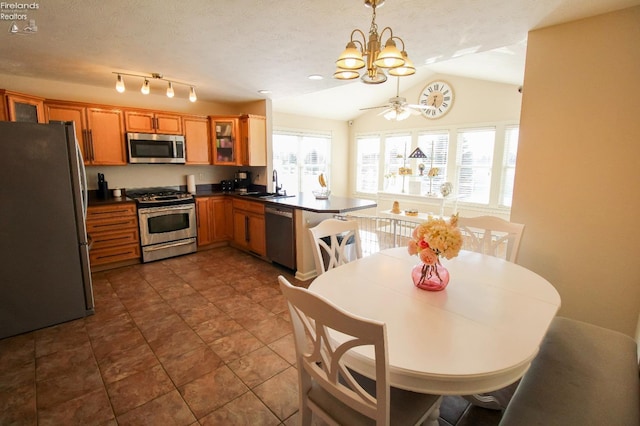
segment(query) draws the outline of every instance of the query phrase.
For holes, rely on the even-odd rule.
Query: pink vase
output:
[[[448,284],[450,276],[449,275],[449,271],[437,261],[435,265],[429,265],[421,262],[414,266],[411,273],[414,284],[421,289],[431,291],[442,291]]]

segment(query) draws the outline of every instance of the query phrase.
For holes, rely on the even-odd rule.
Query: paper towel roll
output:
[[[193,175],[187,175],[187,189],[189,193],[194,194],[196,193],[195,176]]]

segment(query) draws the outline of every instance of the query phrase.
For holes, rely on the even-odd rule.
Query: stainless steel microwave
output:
[[[185,141],[184,136],[180,135],[153,134],[143,133],[127,133],[127,139],[129,163],[164,163],[183,164],[186,162],[185,153]]]

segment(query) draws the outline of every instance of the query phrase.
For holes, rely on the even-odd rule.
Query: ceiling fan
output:
[[[359,110],[367,110],[385,108],[385,109],[377,115],[383,115],[388,120],[402,121],[412,115],[419,115],[424,111],[434,107],[421,104],[411,104],[407,103],[406,98],[399,96],[399,85],[400,79],[398,76],[397,81],[397,92],[395,97],[390,98],[388,103],[384,105],[373,107],[362,108]]]

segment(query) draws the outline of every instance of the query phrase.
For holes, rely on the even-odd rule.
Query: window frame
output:
[[[356,165],[352,178],[355,196],[366,198],[379,197],[396,197],[410,201],[423,202],[439,204],[442,198],[426,197],[422,194],[418,195],[400,192],[386,191],[384,184],[384,155],[386,138],[394,135],[411,133],[411,143],[407,150],[409,155],[418,145],[419,135],[424,134],[448,133],[449,136],[445,182],[453,182],[454,191],[449,199],[457,199],[458,195],[457,180],[457,167],[456,163],[458,147],[458,133],[466,129],[495,128],[495,137],[493,149],[493,162],[491,166],[491,175],[489,201],[487,204],[459,200],[455,202],[459,207],[490,212],[493,211],[500,214],[510,214],[511,206],[502,205],[504,185],[503,180],[505,176],[506,134],[507,130],[515,128],[519,130],[520,124],[515,121],[503,121],[499,122],[492,122],[406,129],[356,133],[353,140],[356,141],[363,138],[373,139],[377,138],[379,146],[378,183],[378,192],[366,192],[358,190],[358,145],[355,141],[355,155],[352,164]],[[434,192],[439,193],[439,185],[433,185]],[[415,168],[417,163],[415,161],[409,166]]]
[[[297,189],[297,192],[310,192],[316,187],[305,187],[305,176],[309,176],[303,172],[308,168],[309,164],[304,162],[305,154],[307,152],[304,148],[304,142],[305,138],[314,138],[325,139],[327,144],[324,156],[325,161],[322,163],[318,162],[319,168],[318,173],[310,175],[315,178],[306,180],[315,184],[317,176],[322,172],[326,177],[327,181],[330,181],[331,173],[331,154],[333,138],[332,140],[332,132],[312,131],[278,129],[274,129],[272,133],[272,151],[271,156],[273,169],[278,171],[280,165],[276,163],[276,148],[276,139],[279,135],[297,138],[296,163],[295,167],[297,179],[296,188],[287,189],[291,192]],[[279,185],[286,181],[286,175],[279,176]]]

